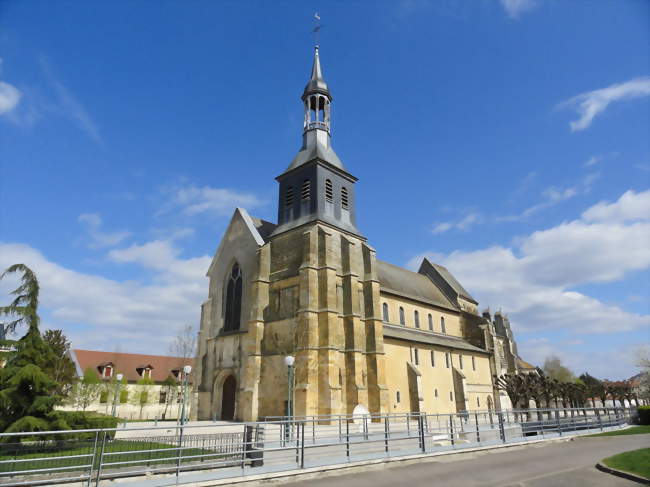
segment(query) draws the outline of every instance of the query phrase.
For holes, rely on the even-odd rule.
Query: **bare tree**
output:
[[[179,327],[179,328],[176,336],[170,345],[170,354],[176,357],[183,359],[183,365],[187,365],[187,359],[194,359],[196,352],[196,348],[197,336],[193,326],[189,324]]]

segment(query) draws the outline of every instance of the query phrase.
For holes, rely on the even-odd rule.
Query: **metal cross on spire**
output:
[[[321,28],[323,27],[321,23],[321,18],[318,12],[317,11],[314,15],[315,26],[312,31],[314,35],[314,39],[316,47],[319,47],[320,33]]]

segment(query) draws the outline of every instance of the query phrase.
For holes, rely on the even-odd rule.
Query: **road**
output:
[[[428,486],[463,487],[482,486],[553,487],[570,487],[583,486],[596,487],[635,486],[639,484],[598,471],[594,466],[601,459],[621,452],[650,446],[650,435],[623,436],[588,438],[577,438],[571,441],[551,442],[515,448],[437,457],[431,461],[405,466],[396,466],[352,474],[293,482],[291,486],[328,487],[334,485],[338,487],[394,487],[399,484],[411,487]]]

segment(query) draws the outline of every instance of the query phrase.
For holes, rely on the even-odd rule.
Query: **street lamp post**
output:
[[[112,409],[112,416],[115,417],[117,412],[117,404],[119,400],[121,382],[123,378],[123,374],[117,374],[116,378],[117,380],[115,389],[114,398]]]
[[[189,378],[192,368],[190,365],[185,365],[183,369],[184,374],[183,381],[183,393],[182,408],[180,418],[180,424],[182,425],[187,422],[186,414],[186,410],[190,409],[186,405],[188,401]]]
[[[288,389],[287,410],[286,414],[289,422],[285,423],[285,438],[288,442],[290,435],[291,423],[293,416],[293,389],[294,363],[295,359],[292,355],[287,355],[284,360],[287,367],[288,377]]]

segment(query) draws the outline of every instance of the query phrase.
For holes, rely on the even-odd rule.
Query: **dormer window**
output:
[[[113,368],[114,368],[112,363],[102,363],[104,364],[100,364],[97,368],[99,372],[101,378],[108,379],[112,378],[113,372]]]
[[[136,368],[136,371],[140,377],[144,378],[151,379],[152,366],[150,365],[146,365],[144,366],[140,366]]]

